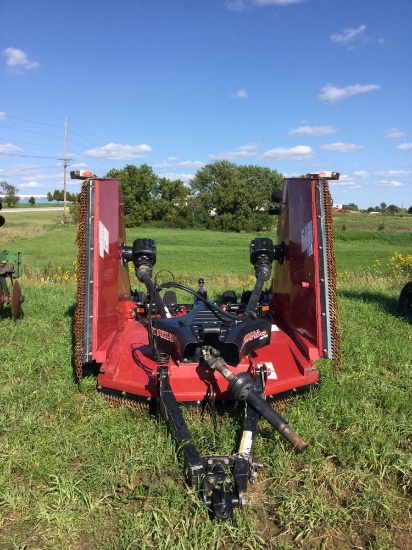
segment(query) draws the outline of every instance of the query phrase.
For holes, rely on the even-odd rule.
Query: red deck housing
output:
[[[271,290],[273,296],[269,312],[272,324],[270,344],[249,354],[236,365],[228,365],[235,372],[249,371],[252,375],[257,366],[264,365],[267,373],[265,396],[270,397],[312,385],[318,381],[318,373],[314,361],[322,356],[331,358],[328,318],[328,275],[324,252],[324,235],[322,231],[323,203],[321,189],[322,179],[285,179],[278,228],[278,243],[284,242],[285,259],[282,264],[275,262]],[[158,397],[157,373],[159,368],[149,344],[145,317],[139,317],[136,312],[136,304],[132,301],[128,271],[122,255],[122,246],[126,243],[122,191],[119,181],[110,179],[93,179],[84,184],[88,186],[87,271],[84,329],[85,361],[99,363],[98,387],[103,391],[120,392],[127,397],[147,401]],[[220,374],[196,363],[178,363],[170,356],[168,363],[170,382],[177,400],[183,402],[201,402],[213,395],[218,401],[230,398],[226,392],[227,382]]]

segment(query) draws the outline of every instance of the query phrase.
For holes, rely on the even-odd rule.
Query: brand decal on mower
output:
[[[302,253],[306,251],[307,251],[308,256],[312,256],[313,254],[313,234],[312,221],[309,221],[303,229],[302,228],[301,235],[301,243]]]
[[[261,340],[267,337],[268,337],[268,332],[265,330],[262,331],[258,329],[251,332],[245,335],[242,343],[241,350],[243,350],[244,346],[249,342],[257,339]]]
[[[174,335],[164,330],[153,327],[152,330],[153,335],[154,335],[160,338],[173,342],[175,341],[175,339]]]
[[[181,345],[179,341],[176,337],[176,336],[171,333],[164,330],[153,327],[152,330],[152,334],[157,337],[168,341],[174,344],[178,353],[181,353]]]
[[[109,232],[108,230],[100,220],[99,221],[99,253],[102,258],[104,258],[104,253],[109,253]]]

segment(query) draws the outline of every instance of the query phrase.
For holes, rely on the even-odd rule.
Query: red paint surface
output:
[[[318,382],[318,373],[313,363],[320,355],[322,347],[320,325],[319,280],[316,249],[318,245],[314,200],[314,181],[301,179],[296,185],[296,180],[285,180],[284,203],[279,221],[277,242],[285,241],[286,260],[282,265],[276,265],[274,277],[275,300],[270,307],[274,325],[270,344],[243,358],[239,365],[228,365],[234,372],[252,371],[259,366],[265,365],[268,375],[265,392],[267,396],[273,395]],[[95,190],[94,249],[92,347],[92,359],[101,364],[101,372],[98,377],[98,383],[101,387],[125,392],[144,398],[157,398],[157,372],[159,368],[149,346],[145,319],[134,316],[134,303],[130,301],[130,285],[127,268],[123,264],[121,257],[121,246],[125,239],[122,195],[120,186],[116,180],[94,180]],[[211,392],[215,394],[217,399],[226,399],[227,381],[218,373],[198,364],[190,363],[177,363],[170,357],[168,364],[170,382],[178,401],[201,401]],[[107,233],[107,247],[102,249],[102,226]],[[313,240],[312,247],[305,248],[309,236],[305,232],[310,232],[309,241]]]

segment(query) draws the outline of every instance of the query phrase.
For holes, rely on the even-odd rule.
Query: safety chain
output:
[[[338,301],[336,281],[337,277],[336,263],[333,245],[333,221],[332,198],[330,194],[328,181],[324,178],[323,182],[324,190],[323,194],[324,200],[324,209],[326,254],[327,266],[329,277],[328,276],[329,285],[327,290],[329,298],[330,309],[331,335],[332,356],[334,363],[334,375],[339,372],[341,363],[340,340],[340,336],[338,318]]]
[[[86,272],[87,238],[87,192],[89,180],[85,180],[82,185],[78,205],[78,216],[79,226],[76,241],[78,248],[78,252],[76,272],[77,278],[77,306],[74,317],[75,350],[74,351],[76,377],[80,381],[83,376],[83,333],[84,325],[85,303]]]

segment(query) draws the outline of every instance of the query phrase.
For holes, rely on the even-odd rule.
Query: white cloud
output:
[[[350,97],[355,96],[361,93],[365,93],[373,91],[381,88],[381,86],[376,84],[360,85],[358,84],[354,85],[350,85],[343,88],[339,88],[331,84],[327,84],[327,85],[321,88],[321,92],[319,96],[320,100],[331,103],[335,103],[342,100],[347,99]]]
[[[397,128],[393,128],[388,130],[385,133],[385,137],[388,138],[392,138],[403,137],[407,134]]]
[[[254,4],[258,5],[259,6],[280,5],[288,5],[292,4],[301,3],[306,0],[254,0]]]
[[[82,162],[78,162],[70,165],[71,170],[72,169],[75,168],[79,170],[88,169],[89,169],[89,164]]]
[[[230,97],[233,97],[243,99],[248,99],[249,97],[249,95],[246,89],[241,89],[231,94]]]
[[[190,180],[194,178],[194,174],[180,173],[166,172],[165,177],[173,181],[174,180],[181,180],[186,183],[190,181]]]
[[[40,67],[40,63],[30,61],[27,55],[23,50],[15,48],[9,47],[2,51],[3,55],[7,57],[6,64],[8,68],[11,72],[18,73],[24,70],[31,70]]]
[[[334,151],[344,153],[350,153],[363,148],[362,146],[358,146],[350,143],[349,143],[338,142],[330,144],[322,145],[320,149]]]
[[[182,161],[175,164],[177,165],[177,166],[193,168],[200,168],[204,166],[205,164],[204,162],[200,161]]]
[[[130,160],[138,158],[142,158],[152,151],[152,149],[149,145],[143,144],[134,146],[132,145],[127,145],[110,143],[104,146],[85,151],[83,154],[90,157],[111,160]]]
[[[285,6],[304,2],[305,0],[227,0],[225,4],[226,8],[232,11],[242,12],[249,8],[256,6],[258,7],[275,6]]]
[[[311,147],[301,145],[290,148],[286,148],[280,147],[269,150],[263,154],[261,158],[268,161],[283,160],[306,160],[314,157],[314,153]]]
[[[403,185],[403,183],[402,182],[394,181],[381,181],[376,184],[376,186],[383,187],[399,187]]]
[[[333,42],[347,44],[359,38],[363,37],[366,30],[366,25],[360,25],[357,29],[351,28],[345,28],[342,32],[333,34],[330,37]]]
[[[369,173],[366,171],[357,171],[352,174],[356,177],[362,178],[366,178],[369,177]]]
[[[226,8],[232,11],[242,12],[243,11],[249,6],[248,2],[244,0],[227,0],[225,4]]]
[[[412,171],[396,170],[388,170],[390,171],[375,172],[375,175],[381,177],[393,177],[406,176],[412,173],[410,172]]]
[[[209,156],[216,160],[233,160],[239,158],[247,157],[251,157],[256,155],[255,148],[256,150],[256,145],[251,144],[247,145],[241,146],[231,151],[221,152],[223,153],[210,154]]]
[[[341,174],[339,180],[330,180],[328,185],[341,188],[341,192],[346,192],[351,191],[362,188],[362,186],[357,183],[353,176],[350,176],[346,174]]]
[[[317,136],[321,136],[336,133],[337,129],[335,127],[328,125],[321,126],[301,126],[294,129],[288,131],[288,135],[296,135]]]
[[[361,185],[355,183],[354,178],[348,175],[340,175],[340,176],[339,180],[330,180],[329,183],[330,186],[334,185],[333,186],[345,188],[348,190],[358,189],[362,187]]]
[[[399,144],[398,149],[402,150],[406,150],[407,151],[412,150],[412,143],[404,143],[400,145]]]
[[[16,146],[11,143],[9,143],[2,145],[0,143],[0,155],[10,155],[22,152],[24,150],[19,147]]]
[[[6,113],[4,112],[0,112],[0,120],[2,120],[6,115]]]
[[[35,181],[31,181],[26,184],[20,184],[19,188],[41,188],[42,186],[39,182]]]

